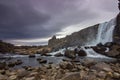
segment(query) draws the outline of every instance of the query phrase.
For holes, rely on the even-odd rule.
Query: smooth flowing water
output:
[[[116,19],[112,19],[111,21],[100,24],[98,29],[98,33],[96,41],[95,45],[96,44],[100,43],[105,44],[107,42],[112,42],[113,40],[113,33],[116,23]]]

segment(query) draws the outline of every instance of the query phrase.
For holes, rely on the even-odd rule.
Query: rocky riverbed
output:
[[[57,52],[40,54],[21,55],[13,54],[1,54],[0,63],[0,80],[119,80],[120,78],[120,61],[119,57],[120,53],[119,48],[120,50],[120,45],[113,43],[108,43],[104,45],[100,44],[99,44],[96,46],[90,46],[75,48],[72,50],[70,48],[61,50]],[[99,53],[99,54],[93,53],[93,51]],[[92,53],[88,52],[92,49]],[[92,55],[92,57],[89,57],[89,55]],[[98,55],[100,54],[104,54],[102,55]],[[106,55],[106,57],[104,56],[103,55]],[[64,54],[62,52],[63,50]],[[111,57],[113,58],[108,58]],[[108,56],[110,57],[107,57]]]
[[[101,62],[96,61],[93,59],[86,59],[80,63],[75,60],[69,60],[67,59],[62,61],[58,64],[52,64],[54,63],[45,64],[45,63],[40,66],[36,67],[24,66],[23,68],[17,69],[5,68],[5,67],[0,69],[0,80],[119,80],[120,78],[120,62],[118,61],[111,62],[99,61]]]

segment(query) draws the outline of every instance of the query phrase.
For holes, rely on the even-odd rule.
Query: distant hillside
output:
[[[10,53],[14,52],[14,45],[9,43],[3,42],[1,39],[0,41],[0,53],[8,53],[12,52]]]

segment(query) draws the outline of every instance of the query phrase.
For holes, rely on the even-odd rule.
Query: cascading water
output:
[[[112,42],[113,40],[113,33],[116,23],[116,19],[112,19],[111,21],[100,24],[98,28],[98,33],[95,41],[91,41],[94,43],[90,44],[89,45],[93,46],[99,44],[97,43],[101,43],[104,44],[108,42]],[[83,48],[83,50],[85,50],[88,56],[89,57],[93,57],[104,58],[106,57],[97,53],[92,49],[87,49],[87,50]]]
[[[105,44],[107,42],[112,42],[113,40],[113,31],[115,27],[116,23],[115,24],[116,20],[117,19],[112,19],[111,21],[100,24],[98,29],[98,33],[96,41],[96,44],[100,43]]]

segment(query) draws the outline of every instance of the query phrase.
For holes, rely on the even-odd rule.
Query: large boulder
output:
[[[107,48],[105,47],[100,47],[96,46],[91,48],[93,49],[93,50],[98,53],[103,54],[106,52]]]
[[[64,54],[64,56],[68,57],[69,58],[76,58],[76,53],[75,52],[70,50],[66,50]]]
[[[87,56],[87,53],[83,50],[79,50],[81,51],[78,51],[77,55],[78,53],[78,56]]]
[[[120,45],[114,45],[112,46],[110,51],[105,53],[106,56],[117,58],[120,58]]]
[[[115,44],[117,43],[112,42],[108,42],[104,44],[104,46],[110,48]]]

